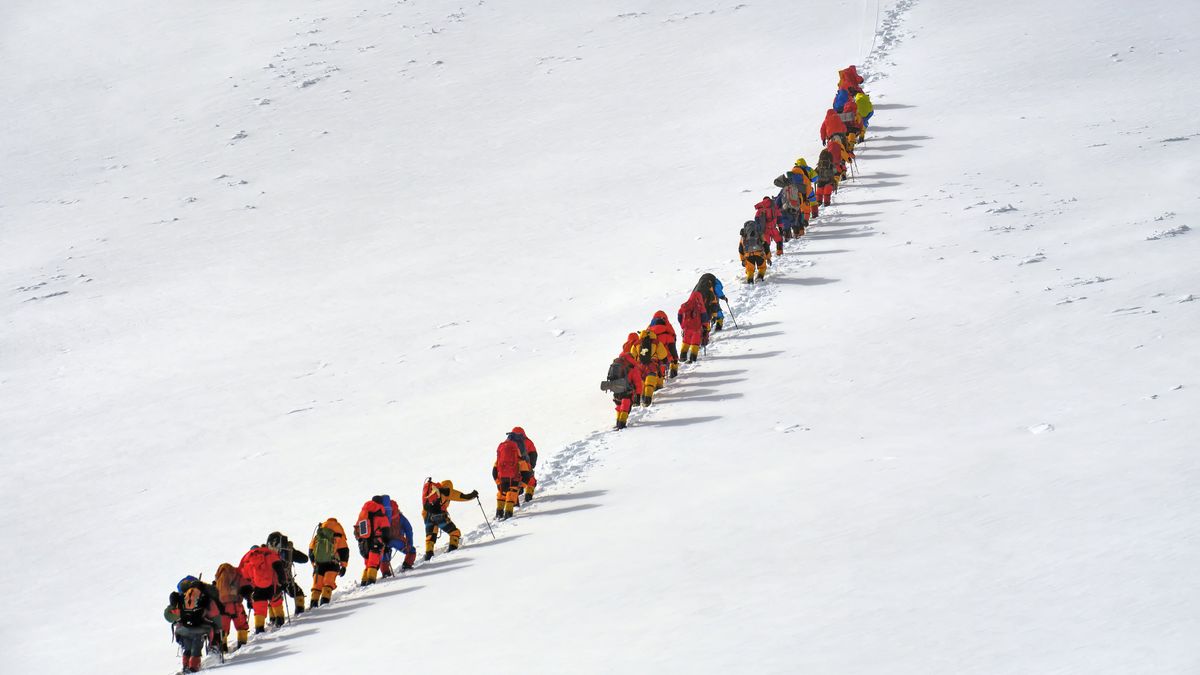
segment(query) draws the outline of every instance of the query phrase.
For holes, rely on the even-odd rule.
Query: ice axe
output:
[[[480,498],[476,495],[476,500],[481,510],[481,512],[484,516],[489,532],[494,540],[496,539],[489,520],[483,507]]]

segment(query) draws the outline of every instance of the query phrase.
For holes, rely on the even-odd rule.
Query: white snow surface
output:
[[[348,0],[179,3],[15,0],[0,7],[0,150],[0,509],[11,565],[0,583],[0,673],[171,673],[180,666],[160,611],[179,576],[212,571],[278,529],[300,542],[328,515],[349,524],[369,496],[387,491],[417,521],[419,484],[429,474],[490,497],[492,450],[512,425],[523,425],[542,451],[540,497],[489,537],[475,504],[453,507],[468,543],[397,580],[356,591],[357,554],[334,602],[260,638],[225,664],[241,674],[445,668],[496,673],[1200,673],[1200,414],[1199,128],[1193,111],[1200,66],[1200,4],[1192,2],[823,2],[478,2]],[[792,244],[761,287],[739,285],[735,231],[798,155],[816,163],[818,126],[843,65],[864,63],[877,111],[858,169],[803,242]],[[612,405],[597,383],[626,335],[661,308],[672,315],[704,270],[724,279],[739,321],[623,432],[611,432]]]

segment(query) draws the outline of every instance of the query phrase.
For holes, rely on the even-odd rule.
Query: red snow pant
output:
[[[819,204],[826,206],[831,206],[831,199],[834,188],[833,184],[828,184],[820,186],[816,189],[816,196]]]
[[[235,629],[240,631],[249,629],[248,618],[244,609],[244,605],[239,598],[238,600],[223,603],[223,611],[220,618],[221,621],[222,633],[228,636],[231,622],[234,625]]]
[[[282,597],[279,586],[273,585],[266,587],[254,587],[251,595],[253,611],[255,616],[255,624],[256,630],[261,630],[268,616],[282,624],[284,614]]]
[[[628,414],[632,408],[632,400],[631,395],[626,395],[622,396],[614,395],[615,410],[619,413],[623,412]]]

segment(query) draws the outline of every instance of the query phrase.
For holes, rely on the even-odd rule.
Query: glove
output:
[[[478,494],[477,490],[474,490],[469,493],[464,495],[465,498],[470,499],[474,499],[478,498]]]
[[[342,566],[339,570],[338,575],[340,577],[344,577],[344,576],[346,572],[346,566]]]
[[[360,555],[364,558],[368,557],[370,545],[368,541],[364,539],[360,539],[358,543],[359,547]]]

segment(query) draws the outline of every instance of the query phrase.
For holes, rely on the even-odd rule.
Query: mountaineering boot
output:
[[[453,551],[458,549],[459,545],[456,543],[450,543],[448,546],[448,551]]]
[[[504,509],[502,507],[498,507],[496,510],[495,516],[498,520],[502,518],[504,513]]]
[[[534,496],[535,495],[531,492],[526,492],[525,494],[525,498],[524,502],[527,504],[533,500]]]
[[[642,397],[642,407],[650,407],[652,403],[653,398],[653,394],[644,394]]]
[[[331,598],[328,596],[323,595],[320,600],[320,605],[323,606],[328,604],[331,602]]]
[[[318,589],[314,589],[311,593],[310,602],[311,607],[315,608],[315,607],[319,606],[321,597],[322,595],[322,591]]]
[[[249,632],[248,629],[237,629],[237,642],[235,648],[236,649],[240,648],[246,645],[248,641],[248,636]]]
[[[297,616],[303,614],[305,610],[305,598],[303,595],[295,596],[295,613]]]
[[[639,394],[634,394],[632,397],[632,406],[640,406],[642,401],[642,396]]]
[[[755,280],[760,281],[764,280],[764,272],[759,271]]]
[[[678,375],[678,362],[675,362],[670,364],[669,378],[676,378]]]
[[[276,628],[284,626],[285,620],[285,615],[283,606],[281,602],[279,605],[269,606],[270,623]]]
[[[424,561],[428,562],[429,561],[433,558],[434,554],[432,551],[427,551],[424,555]]]

